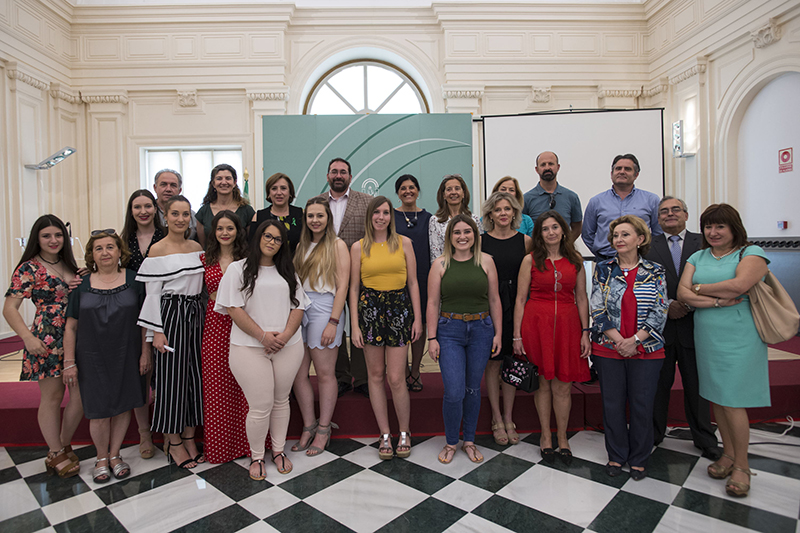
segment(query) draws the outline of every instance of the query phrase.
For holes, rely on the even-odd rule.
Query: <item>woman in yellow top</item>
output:
[[[370,400],[381,434],[379,453],[381,459],[392,459],[393,454],[384,381],[384,376],[388,376],[400,433],[397,448],[397,457],[409,457],[411,444],[409,428],[410,412],[410,400],[405,380],[407,365],[407,346],[418,339],[422,331],[419,289],[416,274],[416,262],[411,240],[396,233],[393,206],[388,198],[379,195],[368,204],[365,225],[365,237],[351,247],[350,307],[352,324],[358,324],[359,328],[352,328],[352,344],[359,348],[363,348],[367,365]]]

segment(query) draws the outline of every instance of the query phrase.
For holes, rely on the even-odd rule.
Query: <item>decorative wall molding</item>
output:
[[[49,94],[52,98],[62,100],[68,103],[73,104],[82,104],[81,96],[72,94],[62,89],[61,83],[51,83],[49,89]]]
[[[289,101],[289,87],[278,89],[254,90],[247,90],[247,96],[248,100],[253,101]]]
[[[484,93],[484,89],[444,89],[442,95],[444,99],[479,99],[483,97]]]
[[[597,94],[598,98],[633,98],[641,96],[642,92],[642,87],[634,88],[609,88],[599,87]]]
[[[668,91],[669,84],[663,82],[651,87],[643,90],[643,96],[647,97],[649,98]]]
[[[188,90],[186,91],[178,91],[178,105],[181,107],[195,107],[198,105],[197,100],[197,90]]]
[[[540,88],[534,87],[532,90],[532,103],[546,103],[550,102],[551,96],[551,87],[544,87]]]
[[[102,95],[95,94],[89,95],[81,93],[81,100],[87,104],[102,104],[106,103],[115,104],[128,104],[128,96],[120,94]]]
[[[45,90],[49,88],[49,84],[46,82],[17,70],[16,63],[9,63],[6,70],[8,78],[12,80],[17,80],[40,90]]]
[[[707,64],[697,64],[693,66],[676,75],[669,78],[669,85],[676,85],[691,78],[696,75],[705,73],[707,68]]]
[[[750,32],[755,48],[761,49],[771,45],[780,40],[781,36],[781,32],[779,27],[775,18],[770,18],[768,23],[757,30]]]

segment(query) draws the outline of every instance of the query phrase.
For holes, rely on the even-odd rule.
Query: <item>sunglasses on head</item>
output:
[[[116,235],[115,229],[111,228],[106,229],[96,230],[91,231],[91,236],[96,236],[102,234],[112,235]]]

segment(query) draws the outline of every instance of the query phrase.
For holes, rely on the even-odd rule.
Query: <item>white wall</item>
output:
[[[788,73],[778,77],[763,87],[748,105],[739,128],[738,147],[739,175],[749,177],[738,182],[738,207],[750,237],[773,236],[800,236],[800,210],[798,206],[800,193],[800,73]],[[778,150],[793,147],[795,163],[793,172],[778,173]],[[781,219],[790,222],[787,230],[778,230],[776,223]]]

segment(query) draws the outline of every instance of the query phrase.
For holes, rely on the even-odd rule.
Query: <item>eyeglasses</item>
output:
[[[267,243],[272,242],[274,241],[277,245],[281,245],[283,241],[283,239],[279,236],[273,236],[272,234],[268,233],[263,233],[262,236],[262,240]]]
[[[101,234],[116,235],[115,229],[111,228],[107,228],[109,229],[95,230],[91,231],[91,237],[96,236]]]
[[[555,207],[556,203],[556,197],[555,193],[552,193],[551,195],[550,193],[549,209],[553,209]]]
[[[343,170],[332,169],[327,172],[331,175],[348,175],[349,171],[343,169]]]
[[[680,206],[674,206],[671,208],[665,208],[659,209],[659,214],[662,215],[666,215],[671,213],[674,214],[678,214],[684,211],[684,209]]]

